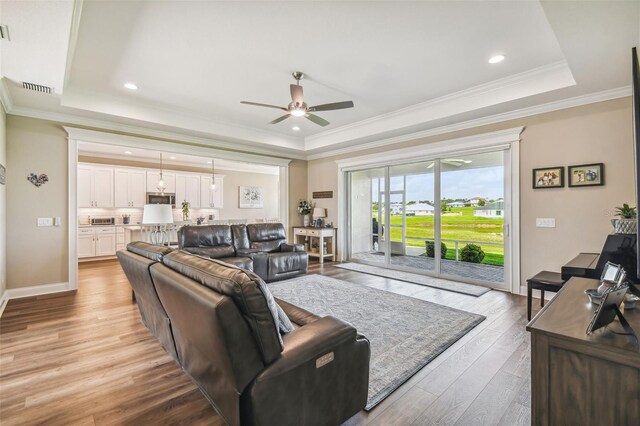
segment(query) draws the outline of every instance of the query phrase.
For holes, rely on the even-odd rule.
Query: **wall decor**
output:
[[[595,163],[592,164],[568,166],[569,187],[596,186],[600,186],[604,185],[604,163]]]
[[[533,169],[533,189],[554,188],[560,188],[564,187],[564,166],[559,166],[557,167],[553,167]]]
[[[264,208],[264,197],[263,188],[254,186],[239,186],[239,208]]]
[[[314,199],[333,198],[333,191],[320,191],[316,192],[312,192],[312,198]]]
[[[3,166],[5,165],[0,164],[0,184],[5,185],[6,185],[6,168]]]
[[[34,173],[30,173],[27,177],[27,181],[28,180],[37,187],[41,186],[49,181],[47,174],[42,174],[38,175]]]

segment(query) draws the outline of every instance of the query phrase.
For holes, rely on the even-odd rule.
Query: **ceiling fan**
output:
[[[314,123],[324,127],[330,124],[328,121],[312,113],[312,112],[336,110],[350,108],[354,107],[354,103],[351,101],[338,102],[313,106],[309,107],[303,100],[303,87],[299,84],[304,75],[302,72],[297,71],[292,73],[293,78],[296,80],[296,84],[290,84],[290,90],[292,101],[287,107],[282,107],[273,105],[244,101],[240,102],[244,104],[279,109],[287,112],[286,114],[273,120],[268,124],[276,124],[289,118],[290,116],[299,117],[303,116]]]

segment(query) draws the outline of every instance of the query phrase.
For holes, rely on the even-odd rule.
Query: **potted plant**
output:
[[[615,233],[618,234],[635,234],[637,231],[637,220],[636,222],[637,212],[636,207],[630,207],[628,203],[624,203],[621,207],[616,207],[615,210],[616,211],[615,215],[621,218],[617,219],[612,219],[612,224],[614,225]]]
[[[182,208],[183,220],[186,221],[189,219],[190,211],[189,209],[190,205],[185,199],[181,204]]]
[[[303,215],[303,221],[304,227],[308,227],[310,223],[310,219],[309,216],[312,211],[313,207],[311,203],[309,201],[303,200],[299,202],[298,209],[299,214]]]
[[[128,214],[122,214],[122,223],[125,224],[129,224],[130,222],[130,215]]]

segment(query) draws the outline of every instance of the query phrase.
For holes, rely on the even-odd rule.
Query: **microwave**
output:
[[[175,208],[175,194],[171,193],[161,193],[147,193],[146,200],[146,204],[168,204]]]

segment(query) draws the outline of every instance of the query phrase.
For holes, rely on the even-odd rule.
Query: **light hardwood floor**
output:
[[[129,284],[116,260],[80,264],[79,291],[74,294],[11,300],[0,320],[0,424],[5,425],[32,424],[65,425],[159,424],[212,425],[224,424],[221,419],[141,323],[137,307],[131,301]],[[526,316],[525,298],[493,290],[478,298],[336,268],[329,263],[323,266],[313,263],[309,271],[485,315],[487,319],[420,371],[369,413],[361,412],[348,421],[348,425],[372,424],[377,425],[481,425],[522,425],[530,423],[530,340],[525,328]]]

